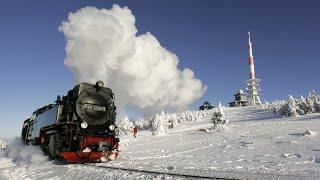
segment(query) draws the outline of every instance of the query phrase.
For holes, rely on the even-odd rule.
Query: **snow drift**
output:
[[[22,144],[20,138],[16,137],[18,138],[14,138],[11,143],[8,144],[7,147],[5,155],[6,156],[11,159],[12,159],[15,164],[20,165],[27,165],[34,164],[39,165],[45,163],[49,163],[48,158],[49,157],[44,156],[43,152],[39,147],[33,146],[26,146]]]
[[[104,81],[106,85],[114,90],[116,96],[117,104],[121,108],[127,105],[140,109],[153,112],[168,108],[184,108],[195,100],[201,97],[207,88],[202,84],[200,80],[195,78],[193,71],[189,69],[179,70],[178,67],[179,60],[177,56],[162,46],[155,36],[148,32],[144,34],[137,34],[138,31],[135,25],[135,17],[127,7],[121,7],[115,4],[112,9],[98,9],[94,7],[86,7],[81,9],[74,13],[70,13],[67,21],[63,21],[58,31],[63,32],[67,40],[65,64],[73,73],[77,82],[85,82],[94,83],[98,80]]]

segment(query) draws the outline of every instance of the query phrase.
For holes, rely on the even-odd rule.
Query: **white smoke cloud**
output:
[[[18,165],[35,165],[50,164],[50,163],[47,156],[45,156],[43,152],[39,147],[35,146],[29,146],[23,145],[20,138],[16,136],[8,145],[6,151],[6,157],[13,160],[14,163]]]
[[[112,88],[116,96],[117,105],[121,107],[128,105],[136,107],[143,110],[158,110],[164,108],[183,108],[202,96],[206,89],[202,84],[200,80],[195,78],[193,71],[189,69],[179,70],[177,66],[179,61],[177,56],[163,47],[156,38],[150,32],[143,34],[137,35],[137,29],[135,25],[135,17],[127,7],[122,8],[115,4],[112,9],[98,9],[94,7],[86,7],[81,9],[74,13],[70,13],[67,21],[63,21],[58,31],[63,32],[67,40],[65,65],[72,71],[76,79],[77,83],[84,82],[94,83],[98,80],[103,80],[108,87]]]

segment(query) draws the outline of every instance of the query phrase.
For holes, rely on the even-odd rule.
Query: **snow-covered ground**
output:
[[[4,153],[0,154],[0,179],[177,179],[177,177],[133,172],[98,167],[121,167],[163,172],[242,179],[320,179],[320,114],[311,114],[298,117],[279,118],[272,111],[251,107],[243,108],[225,108],[225,116],[231,122],[227,129],[208,132],[198,130],[212,127],[209,116],[197,121],[184,123],[175,128],[168,130],[167,134],[160,136],[153,136],[151,131],[140,131],[135,139],[131,136],[122,137],[120,145],[121,153],[119,159],[112,162],[89,165],[56,165],[51,162],[34,163],[34,161],[27,161],[30,163],[19,163],[7,157]],[[44,160],[38,157],[34,160]]]

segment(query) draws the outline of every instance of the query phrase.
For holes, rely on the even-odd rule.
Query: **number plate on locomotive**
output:
[[[89,104],[84,104],[84,109],[89,110],[101,111],[105,112],[106,111],[106,107],[97,105]]]

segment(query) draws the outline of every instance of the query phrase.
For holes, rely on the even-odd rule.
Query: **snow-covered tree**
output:
[[[315,112],[314,105],[314,100],[312,96],[311,98],[310,94],[306,99],[307,105],[307,113],[310,114]]]
[[[222,106],[220,102],[216,111],[215,109],[214,113],[213,111],[213,116],[212,120],[213,124],[227,124],[229,123],[226,119],[224,111]]]
[[[158,131],[155,129],[157,129],[160,119],[162,119],[163,125],[167,127],[164,129],[170,128],[174,128],[178,126],[178,125],[189,121],[196,121],[202,119],[207,116],[211,116],[213,115],[213,111],[211,110],[207,110],[209,111],[188,111],[180,113],[174,113],[168,114],[170,113],[164,113],[164,111],[160,112],[162,113],[157,115],[146,119],[140,118],[138,120],[134,121],[134,125],[138,125],[140,129],[147,129],[152,128],[154,131]],[[123,126],[125,125],[121,125],[119,126]],[[123,124],[128,124],[126,123],[125,123]],[[153,134],[157,134],[157,132],[156,133]]]
[[[186,117],[185,113],[183,113],[179,115],[178,120],[179,123],[182,123],[186,122]]]
[[[309,93],[308,100],[309,105],[313,107],[310,107],[310,111],[312,111],[312,113],[316,113],[320,112],[320,96],[316,94],[316,93],[313,89],[313,91]]]
[[[165,115],[163,111],[162,110],[162,114],[160,115],[156,114],[152,123],[153,135],[161,135],[166,134],[166,133],[168,126],[168,121],[165,117]]]
[[[314,103],[314,109],[316,113],[320,113],[320,99],[317,99]]]
[[[119,133],[121,135],[128,135],[128,134],[133,132],[134,125],[132,121],[131,122],[127,116],[125,116],[120,122],[118,125]]]
[[[298,101],[290,95],[288,100],[287,109],[287,113],[286,111],[287,116],[296,117],[300,116],[299,115],[298,113],[299,109],[299,105],[298,107],[296,103]]]
[[[269,107],[270,107],[270,110],[271,108],[274,112],[275,113],[278,115],[283,115],[284,107],[285,106],[287,102],[283,100],[275,100],[277,101],[273,101]]]
[[[0,139],[0,151],[1,151],[5,150],[7,146],[7,142],[2,139]]]
[[[170,128],[174,128],[177,127],[179,122],[178,123],[178,119],[177,114],[173,114],[169,116],[168,119]]]
[[[151,128],[152,120],[152,118],[145,118],[147,119],[143,118],[139,118],[138,120],[134,121],[134,125],[136,125],[140,128],[138,129],[147,129]]]
[[[313,91],[308,93],[310,94],[305,99],[302,95],[299,100],[293,97],[294,96],[289,96],[289,97],[288,101],[277,101],[273,102],[270,106],[270,108],[274,110],[274,112],[278,114],[278,115],[287,116],[297,116],[307,114],[315,113],[319,113],[320,111],[320,96]]]
[[[300,103],[298,104],[300,111],[300,113],[298,114],[303,115],[308,113],[308,111],[309,107],[307,106],[309,106],[306,100],[302,95],[300,98]]]
[[[270,109],[270,105],[268,101],[265,101],[262,105],[261,103],[261,107],[263,110],[267,110]]]

